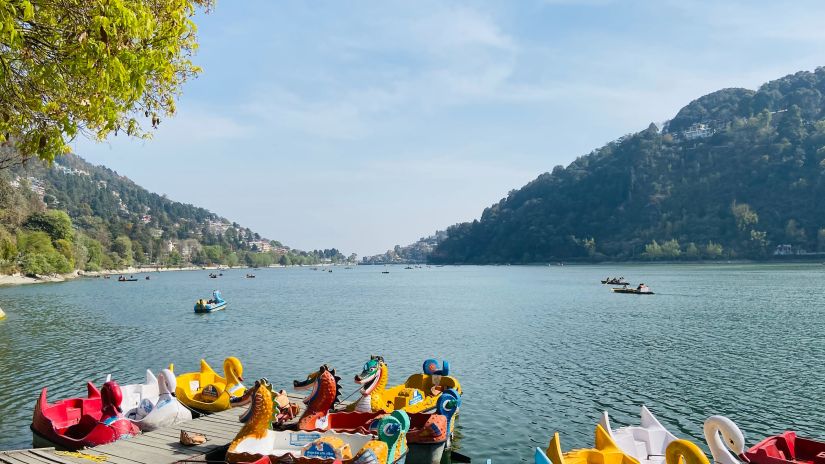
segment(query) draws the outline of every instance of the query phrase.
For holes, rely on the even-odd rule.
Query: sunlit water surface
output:
[[[645,403],[676,435],[701,441],[702,420],[712,414],[729,414],[745,431],[749,442],[790,427],[813,437],[825,437],[823,390],[825,383],[824,267],[819,265],[639,265],[635,266],[494,267],[435,267],[410,270],[364,266],[348,270],[337,266],[332,273],[302,268],[257,270],[257,279],[244,279],[245,270],[233,270],[216,280],[208,279],[206,271],[151,273],[151,280],[126,283],[101,279],[84,279],[66,283],[0,288],[0,306],[9,314],[0,326],[0,449],[29,447],[32,407],[41,387],[48,386],[50,399],[82,395],[89,379],[99,384],[108,372],[123,384],[141,381],[146,368],[157,370],[174,361],[178,372],[196,369],[202,356],[219,369],[224,356],[235,355],[243,361],[246,382],[264,376],[283,388],[327,362],[343,377],[345,396],[357,389],[352,379],[372,353],[387,359],[392,385],[419,371],[424,358],[447,358],[464,391],[457,444],[461,453],[502,463],[530,461],[533,447],[546,447],[553,431],[560,431],[564,448],[591,445],[594,426],[602,409],[610,410],[615,426],[637,422],[639,405]],[[598,281],[610,274],[649,284],[657,294],[645,297],[613,294]],[[231,305],[226,311],[202,316],[192,313],[194,299],[207,296],[217,286]]]

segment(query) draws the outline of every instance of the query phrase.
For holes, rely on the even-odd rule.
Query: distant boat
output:
[[[328,272],[331,273],[334,271],[331,269],[329,269]]]
[[[130,278],[125,278],[125,277],[121,275],[117,280],[120,282],[129,282],[138,281],[138,279],[133,276],[128,277]]]
[[[387,270],[384,271],[382,271],[382,274],[388,274],[391,272]]]
[[[257,277],[253,274],[246,274],[245,278],[255,278]]]
[[[150,276],[146,275],[148,276],[145,276],[145,280],[150,280]]]
[[[413,267],[407,266],[403,269],[408,270],[409,270],[413,269]]]
[[[627,287],[619,288],[612,288],[611,290],[615,293],[633,294],[640,295],[652,295],[655,293],[648,287],[644,286],[641,290],[637,288],[625,288]]]

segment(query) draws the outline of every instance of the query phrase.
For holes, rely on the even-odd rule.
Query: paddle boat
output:
[[[271,387],[265,379],[260,379],[251,390],[249,409],[239,418],[244,425],[230,444],[226,453],[226,460],[231,463],[253,462],[267,456],[270,463],[307,463],[330,464],[336,463],[359,464],[404,464],[407,452],[405,435],[409,426],[409,417],[401,410],[381,419],[378,426],[378,440],[374,439],[372,435],[329,432],[283,431],[273,431],[270,426],[273,410]]]
[[[738,464],[749,462],[755,464],[819,464],[825,462],[825,442],[799,437],[792,431],[787,431],[764,439],[746,450],[744,435],[734,422],[723,416],[711,416],[704,422],[704,434],[715,462],[721,464]],[[735,453],[736,457],[731,452]]]
[[[642,464],[659,464],[664,463],[666,447],[677,438],[667,430],[643,404],[641,409],[639,426],[628,426],[612,430],[608,412],[604,411],[599,423],[610,437],[623,452],[633,457]]]
[[[133,276],[131,276],[128,278],[127,278],[122,275],[117,279],[120,282],[134,282],[139,280]]]
[[[618,285],[630,285],[629,282],[624,281],[624,280],[623,276],[618,278],[609,278],[601,280],[602,285],[603,284]]]
[[[390,412],[400,409],[409,413],[418,412],[434,412],[438,398],[445,390],[453,389],[459,397],[461,393],[460,384],[456,378],[449,376],[449,363],[445,360],[439,370],[437,360],[429,359],[424,362],[423,373],[410,376],[404,384],[397,385],[387,389],[388,375],[388,367],[382,356],[371,356],[370,360],[365,364],[361,373],[355,376],[355,382],[361,385],[360,391],[361,397],[358,401],[350,405],[347,409],[360,412]]]
[[[141,431],[146,432],[193,419],[192,412],[184,406],[173,396],[176,386],[176,377],[170,369],[163,369],[157,377],[147,368],[145,383],[129,385],[121,387],[123,398],[121,405],[125,417],[137,425]]]
[[[43,388],[35,405],[31,428],[35,446],[52,446],[72,450],[101,445],[139,434],[139,428],[121,415],[122,392],[116,381],[107,381],[99,391],[91,382],[87,383],[87,397],[66,399],[50,404],[47,399],[47,388]]]
[[[187,407],[200,412],[219,412],[230,408],[235,403],[240,402],[246,389],[242,382],[242,376],[243,370],[241,362],[235,357],[228,357],[223,361],[224,377],[219,376],[205,361],[201,359],[200,372],[183,373],[177,376],[176,382],[175,395],[180,402]]]
[[[297,424],[297,429],[306,431],[359,433],[377,435],[380,420],[388,414],[382,412],[362,412],[350,411],[332,412],[340,397],[340,378],[335,375],[335,370],[323,365],[319,370],[309,374],[305,380],[293,382],[295,390],[311,390],[303,401],[306,406]],[[410,426],[406,436],[409,449],[406,464],[440,464],[444,450],[449,447],[454,415],[460,405],[460,395],[454,390],[450,389],[443,392],[438,399],[435,413],[409,413]]]
[[[221,294],[219,290],[214,290],[212,298],[208,300],[201,299],[196,302],[194,306],[194,313],[208,313],[218,311],[223,309],[227,306],[227,302],[223,299]]]
[[[576,449],[563,453],[560,444],[559,435],[556,431],[545,453],[538,448],[535,449],[534,458],[534,464],[640,464],[636,458],[624,452],[613,440],[610,435],[601,425],[596,425],[594,447],[591,449]],[[664,464],[709,464],[708,460],[699,447],[687,440],[677,439],[668,444],[665,453]]]

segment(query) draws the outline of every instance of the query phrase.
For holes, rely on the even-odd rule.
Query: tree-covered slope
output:
[[[50,166],[31,160],[26,164],[0,171],[0,272],[22,272],[28,274],[66,273],[74,269],[85,270],[116,269],[135,264],[153,265],[212,264],[240,265],[301,264],[315,264],[325,260],[342,261],[347,259],[335,248],[308,252],[293,250],[202,208],[173,201],[161,195],[150,192],[108,168],[92,165],[77,156],[68,155],[59,158]]]
[[[431,256],[431,261],[463,263],[536,262],[570,259],[690,259],[728,257],[758,258],[772,255],[780,244],[783,252],[799,253],[825,250],[825,67],[812,72],[801,72],[767,83],[755,92],[743,89],[725,89],[700,98],[683,108],[661,131],[653,123],[645,130],[624,137],[573,161],[566,169],[559,165],[485,210],[479,220],[450,227],[447,240],[441,242]]]

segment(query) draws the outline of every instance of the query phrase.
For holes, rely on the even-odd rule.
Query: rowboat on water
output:
[[[636,288],[627,288],[626,286],[619,288],[611,288],[612,292],[617,293],[631,294],[642,295],[653,295],[654,293],[650,288],[643,283],[642,283]]]

